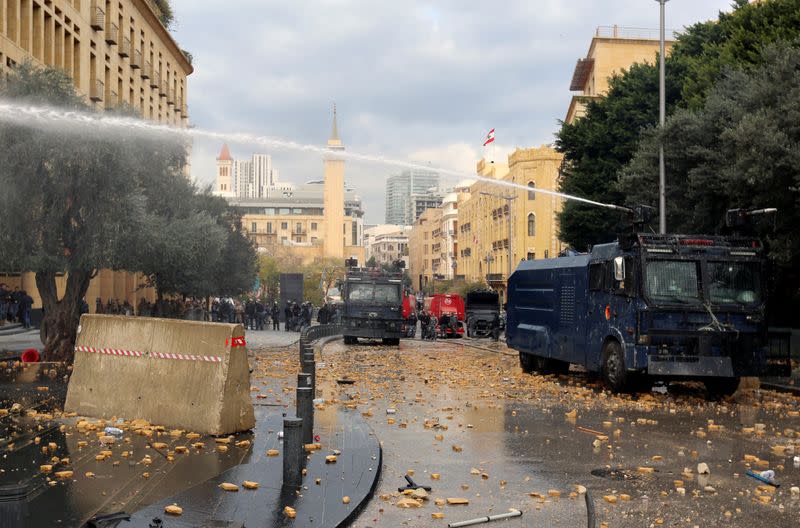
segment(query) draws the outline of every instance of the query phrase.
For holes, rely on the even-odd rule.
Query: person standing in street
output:
[[[500,323],[499,314],[495,313],[492,320],[491,325],[491,334],[492,338],[495,342],[499,341],[500,329]]]
[[[0,283],[0,326],[4,326],[6,323],[6,319],[8,311],[8,305],[10,297],[10,293],[5,283]]]
[[[32,297],[23,289],[19,294],[19,308],[20,320],[23,325],[25,329],[31,328],[31,323],[30,318],[32,306],[34,301]]]
[[[272,324],[274,332],[280,330],[279,324],[280,310],[277,301],[274,301],[272,305],[270,314],[271,314]]]

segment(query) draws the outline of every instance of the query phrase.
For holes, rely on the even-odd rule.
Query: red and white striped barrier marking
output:
[[[186,360],[196,361],[213,362],[222,362],[222,357],[216,356],[204,356],[181,354],[166,353],[152,352],[149,357],[153,357],[161,359]]]
[[[143,352],[129,350],[106,348],[99,348],[84,346],[76,346],[75,349],[77,351],[102,354],[109,355],[122,356],[139,357],[143,356]]]
[[[98,348],[86,346],[76,346],[75,350],[81,352],[95,353],[108,355],[134,357],[148,357],[160,359],[182,360],[221,363],[223,358],[219,356],[208,356],[184,354],[165,353],[155,352],[147,353],[139,351],[107,348]]]

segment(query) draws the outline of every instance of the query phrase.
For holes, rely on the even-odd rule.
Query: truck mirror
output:
[[[614,276],[616,281],[625,281],[625,261],[623,256],[619,256],[614,259]]]

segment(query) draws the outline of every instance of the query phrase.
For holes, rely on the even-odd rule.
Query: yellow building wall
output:
[[[562,206],[562,199],[535,193],[533,199],[528,197],[528,192],[479,180],[469,188],[469,192],[460,195],[458,209],[457,249],[458,271],[469,282],[489,281],[491,286],[504,293],[509,267],[509,254],[508,245],[513,245],[512,269],[516,268],[519,262],[530,257],[535,258],[555,257],[561,249],[558,233],[556,214]],[[487,164],[483,161],[478,163],[477,170],[479,175],[526,186],[531,182],[539,189],[556,190],[562,155],[549,147],[543,146],[538,148],[518,149],[508,157],[508,165]],[[531,213],[535,218],[535,229],[531,236],[528,232],[528,217]],[[510,208],[506,211],[508,201],[498,196],[487,196],[482,193],[516,198],[510,202]],[[509,236],[509,218],[513,235]],[[514,243],[506,245],[505,240],[510,240]]]
[[[436,243],[443,244],[443,237],[435,237],[434,233],[441,230],[442,208],[431,208],[424,211],[413,225],[409,235],[409,273],[413,288],[419,290],[432,283],[434,275],[443,271],[434,268],[434,261],[441,258],[439,252],[434,251]]]

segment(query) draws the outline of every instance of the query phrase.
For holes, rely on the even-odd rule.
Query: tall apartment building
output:
[[[38,64],[59,67],[71,76],[77,90],[98,109],[113,108],[124,102],[136,109],[143,118],[171,125],[185,125],[188,121],[187,78],[193,71],[190,61],[162,24],[152,3],[144,0],[0,0],[0,74],[28,59]]]
[[[224,144],[217,160],[217,173],[215,193],[220,196],[230,198],[264,198],[281,195],[294,189],[293,184],[280,182],[277,169],[273,167],[271,156],[264,154],[253,154],[250,159],[242,160],[235,160],[231,155],[228,145]]]
[[[386,204],[385,223],[399,225],[412,225],[423,211],[437,201],[441,204],[440,183],[440,177],[437,171],[420,169],[406,169],[399,174],[391,176],[386,181]]]
[[[432,208],[424,211],[414,223],[409,236],[409,274],[411,278],[413,288],[422,291],[431,292],[433,287],[433,281],[437,279],[443,279],[441,255],[441,240],[442,208]]]
[[[192,63],[160,21],[160,12],[152,1],[143,0],[0,0],[0,75],[8,74],[16,65],[28,60],[41,66],[52,66],[64,70],[71,78],[77,91],[96,109],[109,109],[124,103],[137,110],[142,118],[173,126],[188,125],[187,78],[193,71]],[[93,311],[95,298],[125,300],[135,306],[140,298],[155,299],[153,288],[141,287],[146,281],[137,273],[104,269],[91,281],[86,297]],[[0,281],[27,290],[34,299],[34,309],[39,310],[41,303],[33,272],[0,270]],[[61,292],[65,286],[66,276],[59,276],[57,286]]]
[[[570,85],[570,91],[582,93],[573,96],[564,122],[570,123],[584,115],[588,102],[601,97],[608,91],[610,78],[628,68],[635,63],[655,62],[659,49],[659,31],[652,29],[628,28],[615,26],[607,27],[602,26],[597,28],[585,58],[578,59]],[[666,41],[667,51],[672,48],[674,41]]]

